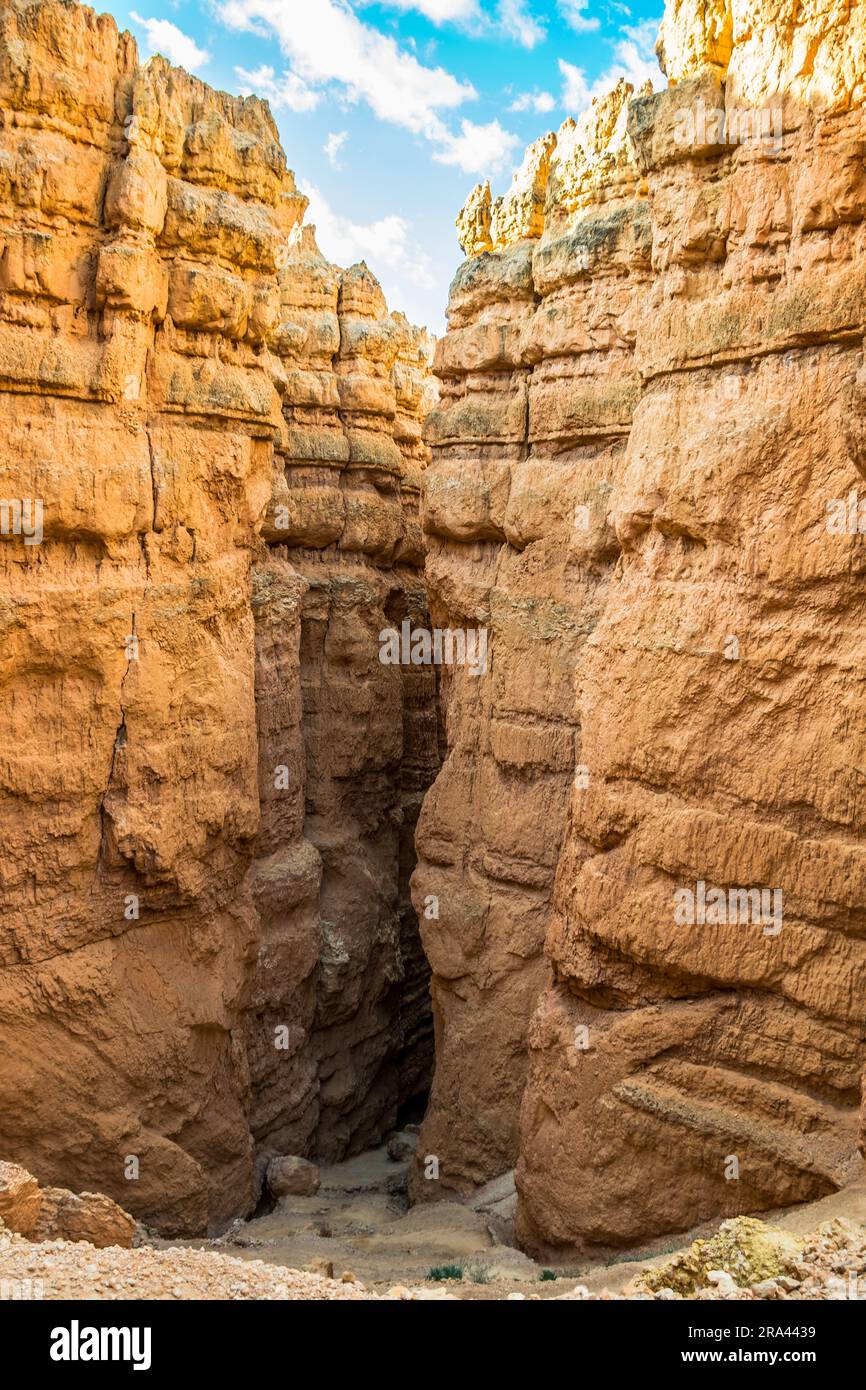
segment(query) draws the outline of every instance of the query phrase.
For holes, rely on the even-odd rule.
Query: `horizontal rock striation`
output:
[[[421,814],[419,892],[440,884],[444,928],[424,924],[442,1054],[421,1150],[440,1153],[458,1185],[518,1155],[518,1235],[531,1251],[545,1255],[626,1244],[712,1218],[802,1201],[839,1187],[853,1171],[864,1052],[863,819],[858,792],[865,736],[861,659],[863,541],[856,512],[862,481],[864,214],[863,21],[844,6],[805,6],[792,28],[770,9],[668,4],[660,44],[672,86],[661,94],[613,95],[535,150],[501,203],[479,188],[458,223],[469,258],[453,282],[449,332],[437,351],[444,405],[430,420],[434,456],[426,503],[432,604],[491,624],[490,670],[484,681],[455,680],[448,697],[449,756]],[[529,891],[514,867],[525,858],[545,868],[532,888],[534,931],[518,942]],[[525,480],[539,460],[544,492],[535,530],[526,523]],[[497,728],[505,714],[542,758],[499,773],[522,743]],[[545,602],[569,617],[572,645],[539,619]],[[548,751],[559,728],[574,736],[555,771]],[[503,618],[505,586],[521,617],[518,641]],[[470,1168],[450,1146],[455,1132],[478,1156]],[[488,1031],[488,1057],[475,1061],[479,1016]],[[509,672],[519,690],[499,705]]]
[[[285,1146],[334,1156],[370,1139],[407,1092],[424,1085],[429,1031],[405,907],[407,828],[435,753],[434,689],[378,668],[377,622],[388,603],[420,603],[417,499],[426,344],[401,318],[391,319],[365,267],[341,274],[307,248],[312,274],[294,255],[306,200],[297,192],[265,102],[219,94],[158,57],[139,67],[134,43],[110,18],[64,0],[5,0],[0,6],[0,419],[0,628],[0,821],[0,1152],[48,1183],[101,1190],[169,1234],[212,1230],[255,1205],[263,1165]],[[295,519],[278,545],[271,528],[291,459]],[[418,997],[407,1012],[397,986],[408,970]],[[317,293],[335,310],[315,323]],[[321,831],[333,800],[343,819]],[[378,702],[379,727],[362,727]],[[311,563],[293,566],[296,544]]]
[[[271,897],[275,886],[292,913],[275,933],[273,911],[267,911],[276,959],[260,977],[265,988],[255,1026],[295,1014],[284,990],[290,982],[305,1024],[295,1023],[289,1050],[295,1059],[291,1118],[283,1096],[285,1062],[265,1029],[256,1045],[262,1076],[253,1093],[275,1097],[287,1126],[270,1135],[272,1145],[315,1151],[328,1162],[376,1141],[396,1123],[398,1108],[428,1088],[433,1053],[428,977],[407,887],[414,861],[413,836],[420,800],[438,765],[435,669],[382,664],[380,633],[408,615],[415,626],[427,623],[418,504],[421,472],[428,458],[419,423],[430,397],[430,340],[400,315],[389,315],[378,283],[363,264],[343,272],[322,258],[307,228],[289,244],[280,277],[281,319],[273,344],[283,421],[274,456],[273,494],[263,529],[269,557],[256,574],[260,661],[260,786],[265,818],[255,875],[256,891]],[[292,806],[274,785],[275,769],[286,763],[291,768]],[[291,704],[282,702],[286,677],[273,678],[280,659],[294,684]]]
[[[607,516],[640,386],[633,360],[635,337],[650,279],[650,225],[623,134],[629,88],[623,84],[584,119],[532,147],[507,196],[491,208],[488,188],[477,190],[460,231],[472,251],[451,285],[448,333],[436,349],[442,399],[426,425],[434,459],[425,476],[423,502],[429,599],[437,623],[486,630],[489,656],[484,675],[455,667],[447,695],[448,758],[422,809],[414,883],[425,949],[432,965],[437,1059],[431,1106],[423,1129],[413,1189],[420,1196],[465,1189],[514,1165],[518,1150],[517,1120],[526,1071],[528,1022],[549,972],[542,949],[550,923],[554,879],[582,737],[573,683],[606,600],[619,547]],[[592,155],[614,172],[604,205],[587,203]],[[553,211],[552,198],[589,209],[576,225]],[[439,1157],[438,1183],[423,1176],[428,1154]],[[430,897],[438,899],[438,918],[428,921],[422,908]]]

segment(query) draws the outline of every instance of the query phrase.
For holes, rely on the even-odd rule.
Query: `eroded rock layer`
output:
[[[378,623],[388,605],[421,604],[416,506],[426,342],[400,318],[391,318],[366,268],[337,272],[297,232],[304,211],[265,103],[219,94],[158,58],[139,66],[134,43],[111,19],[64,0],[5,0],[0,7],[0,417],[2,421],[0,629],[2,860],[0,864],[0,1155],[24,1164],[43,1182],[102,1191],[167,1232],[202,1232],[250,1210],[258,1194],[257,1167],[285,1148],[334,1156],[378,1134],[406,1093],[423,1086],[429,1039],[407,906],[407,827],[435,756],[434,689],[378,668]],[[297,519],[280,546],[270,524],[282,495],[287,460]],[[415,1008],[406,1008],[396,987],[407,969],[414,979]],[[322,536],[336,511],[327,487],[344,499],[336,532]],[[314,272],[292,259],[301,239]]]
[[[573,124],[531,149],[509,195],[494,208],[492,236],[514,242],[467,259],[451,287],[448,335],[438,344],[436,366],[443,394],[427,425],[435,459],[425,475],[423,512],[428,548],[427,578],[433,616],[443,626],[484,628],[489,646],[486,673],[454,667],[447,698],[448,758],[422,810],[414,884],[419,910],[430,895],[438,898],[438,919],[421,919],[423,942],[434,972],[437,1060],[433,1094],[418,1153],[439,1157],[438,1183],[415,1173],[418,1196],[460,1190],[513,1166],[517,1153],[517,1118],[526,1073],[528,1021],[548,974],[542,950],[580,740],[573,676],[605,604],[618,548],[608,517],[610,495],[623,468],[624,450],[639,382],[633,361],[635,335],[650,277],[650,226],[622,140],[610,141],[609,129],[624,130],[628,88],[623,85],[578,128]],[[532,237],[544,220],[544,187],[581,199],[582,141],[609,147],[618,175],[605,206],[591,208],[575,226],[549,215],[550,235]],[[475,199],[470,245],[491,247],[488,190]]]
[[[414,624],[427,623],[418,504],[421,472],[428,456],[420,434],[430,392],[430,341],[400,315],[389,315],[378,283],[363,264],[342,272],[322,258],[309,231],[292,241],[281,279],[281,330],[273,339],[284,422],[276,448],[273,496],[263,530],[269,545],[268,564],[255,576],[262,587],[261,625],[266,643],[272,626],[281,651],[288,626],[279,606],[290,603],[298,650],[285,658],[298,685],[292,711],[278,706],[280,718],[291,718],[292,767],[300,766],[293,812],[273,786],[274,770],[285,760],[287,727],[260,727],[260,783],[263,802],[277,813],[254,878],[259,892],[281,883],[284,904],[303,892],[316,913],[298,909],[282,945],[286,959],[268,977],[278,990],[266,1007],[276,1024],[287,981],[307,980],[304,1028],[297,1027],[297,1116],[284,1143],[306,1150],[314,1134],[317,1155],[331,1161],[377,1140],[395,1124],[399,1107],[427,1088],[433,1060],[427,967],[407,886],[414,861],[413,837],[420,801],[438,766],[435,669],[382,664],[380,633],[408,615]],[[274,1081],[255,1091],[282,1094],[283,1062],[265,1033],[259,1059]],[[273,702],[263,699],[264,719],[273,717]]]
[[[659,95],[616,92],[551,142],[538,142],[503,201],[478,188],[458,224],[469,257],[453,283],[449,331],[437,355],[444,402],[430,422],[434,456],[426,505],[432,606],[491,627],[488,676],[454,681],[448,699],[449,754],[420,818],[418,892],[440,891],[442,923],[421,925],[432,964],[440,1062],[420,1151],[439,1154],[446,1183],[476,1180],[518,1153],[519,1236],[536,1253],[625,1244],[710,1218],[795,1202],[839,1187],[854,1164],[864,1045],[866,881],[860,784],[866,726],[862,665],[864,551],[856,504],[864,465],[864,20],[862,8],[803,6],[793,26],[771,7],[685,4],[668,4],[660,45],[673,86]],[[530,887],[523,862],[544,867]]]

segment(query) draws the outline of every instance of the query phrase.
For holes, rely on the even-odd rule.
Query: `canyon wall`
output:
[[[68,0],[0,0],[0,623],[0,1153],[50,1184],[101,1190],[167,1234],[211,1231],[255,1207],[267,1159],[283,1151],[334,1160],[379,1140],[428,1084],[435,1026],[437,1069],[411,1187],[416,1198],[462,1193],[517,1164],[519,1239],[536,1254],[621,1246],[714,1217],[817,1197],[853,1172],[864,1059],[863,644],[866,193],[863,9],[806,4],[793,24],[769,5],[669,3],[660,39],[669,90],[634,94],[626,83],[532,146],[502,199],[480,184],[457,221],[467,258],[452,284],[448,334],[435,350],[442,398],[430,416],[429,339],[388,308],[366,265],[340,271],[319,253],[266,103],[219,94],[158,58],[144,64],[112,21]],[[484,635],[482,667],[382,663],[380,634],[405,622]],[[438,696],[445,702],[445,761],[439,771]]]
[[[408,900],[412,826],[420,795],[436,765],[435,685],[378,664],[378,636],[386,611],[424,608],[417,501],[423,462],[419,417],[426,407],[428,340],[388,310],[366,266],[342,273],[318,255],[266,103],[219,94],[157,57],[140,67],[134,43],[110,18],[64,0],[5,0],[0,7],[0,313],[2,712],[0,912],[0,1152],[48,1182],[103,1191],[165,1232],[201,1233],[253,1208],[269,1154],[288,1149],[335,1158],[378,1137],[426,1080],[431,1046],[423,967]]]
[[[428,584],[433,617],[454,627],[479,625],[488,631],[488,670],[480,676],[456,667],[447,694],[448,758],[421,812],[415,888],[419,909],[431,894],[438,899],[438,919],[420,917],[424,946],[432,966],[437,1059],[432,1098],[419,1152],[439,1157],[439,1179],[433,1187],[418,1173],[412,1186],[417,1195],[463,1191],[515,1164],[519,1105],[526,1074],[528,1020],[549,971],[542,953],[581,731],[573,692],[574,672],[605,603],[618,546],[607,517],[610,492],[619,474],[638,382],[633,363],[634,339],[650,272],[649,219],[636,194],[637,174],[624,143],[627,89],[624,83],[590,117],[531,147],[508,195],[491,211],[488,188],[477,192],[460,232],[475,254],[460,268],[451,289],[448,333],[436,348],[442,398],[427,422],[435,459],[425,476],[423,512],[428,548]],[[604,153],[612,172],[605,207],[572,230],[566,216],[539,242],[546,186],[555,186],[563,205],[591,208],[595,195],[584,149]]]
[[[263,528],[269,558],[254,574],[256,616],[265,649],[282,656],[287,670],[275,681],[267,654],[260,665],[259,784],[264,816],[253,887],[267,900],[268,953],[255,1020],[258,1072],[253,1089],[264,1109],[255,1129],[278,1107],[281,1147],[304,1152],[314,1138],[317,1155],[330,1161],[375,1142],[396,1123],[399,1107],[428,1088],[433,1051],[428,976],[407,885],[414,862],[413,837],[420,801],[438,766],[435,669],[382,664],[379,634],[406,616],[419,625],[427,622],[419,509],[420,477],[428,455],[421,437],[421,417],[429,407],[431,343],[400,315],[388,315],[382,291],[364,264],[343,272],[326,262],[306,228],[292,243],[280,278],[281,320],[273,342],[284,423],[275,448],[273,494]],[[291,1040],[294,1100],[286,1112],[285,1060],[273,1046],[273,1028],[294,1014],[300,1005]],[[284,762],[292,768],[292,803],[273,785]],[[281,702],[285,688],[294,690],[291,708]]]
[[[776,6],[668,4],[660,48],[671,86],[661,94],[616,92],[532,148],[503,200],[478,187],[457,222],[467,258],[452,284],[449,330],[436,355],[444,396],[429,425],[434,454],[425,502],[431,610],[489,627],[488,674],[456,679],[447,688],[448,757],[421,813],[416,895],[440,894],[440,922],[421,924],[433,971],[438,1071],[419,1152],[440,1156],[440,1185],[415,1172],[416,1195],[479,1181],[517,1159],[519,1239],[545,1255],[629,1244],[711,1218],[804,1200],[837,1188],[854,1172],[864,1052],[866,888],[860,789],[866,742],[863,690],[863,531],[856,511],[863,467],[866,198],[863,7],[806,5],[792,26]]]

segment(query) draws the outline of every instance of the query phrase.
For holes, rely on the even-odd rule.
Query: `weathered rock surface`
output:
[[[104,1191],[167,1233],[202,1232],[252,1209],[269,1156],[288,1151],[336,1155],[392,1128],[400,1099],[424,1086],[431,1053],[421,957],[408,900],[412,815],[435,760],[434,688],[379,668],[377,635],[386,606],[421,602],[417,499],[427,349],[424,337],[390,314],[366,267],[340,273],[296,235],[304,210],[265,103],[218,93],[157,57],[139,67],[134,42],[107,17],[63,0],[4,0],[0,7],[0,421],[2,425],[0,573],[0,740],[5,751],[0,772],[0,1151],[50,1182]],[[412,977],[412,1003],[398,997],[404,976]],[[275,504],[293,521],[273,531]]]
[[[450,289],[449,331],[436,350],[442,397],[427,424],[435,458],[425,477],[423,509],[428,548],[427,577],[432,612],[438,623],[487,628],[492,657],[482,677],[456,667],[447,685],[448,758],[422,809],[414,887],[424,945],[432,966],[438,1056],[431,1105],[423,1128],[412,1190],[418,1197],[465,1189],[515,1167],[519,1105],[526,1075],[528,1022],[549,972],[541,950],[551,922],[552,889],[581,742],[573,679],[606,601],[619,549],[608,515],[610,494],[624,466],[624,450],[640,380],[633,363],[634,339],[650,281],[650,228],[645,204],[636,197],[637,170],[623,159],[621,135],[629,90],[624,84],[577,125],[572,122],[530,152],[559,198],[580,201],[610,128],[616,133],[609,160],[619,176],[606,204],[543,239],[529,239],[539,226],[539,194],[526,198],[526,166],[496,210],[498,226],[514,228],[515,244],[468,259]],[[425,1179],[422,1165],[429,1154],[439,1157],[438,1182]],[[439,919],[426,921],[422,904],[433,894],[438,900]]]
[[[15,1233],[37,1242],[49,1240],[86,1241],[97,1249],[112,1246],[131,1248],[138,1229],[135,1220],[116,1203],[103,1195],[88,1192],[77,1194],[67,1190],[53,1187],[40,1188],[34,1176],[18,1165],[0,1161],[0,1224]]]
[[[41,1202],[38,1220],[29,1233],[29,1238],[35,1241],[57,1240],[86,1242],[98,1249],[113,1247],[129,1248],[133,1246],[137,1232],[137,1222],[115,1202],[101,1194],[87,1192],[76,1194],[64,1189],[48,1187],[40,1190]]]
[[[275,1157],[269,1162],[267,1172],[267,1186],[272,1197],[278,1198],[290,1195],[313,1195],[318,1191],[320,1183],[319,1169],[316,1165],[298,1156],[292,1155]]]
[[[253,1207],[276,1154],[340,1159],[393,1131],[401,1105],[424,1090],[432,1056],[426,972],[409,886],[432,970],[438,1065],[411,1182],[415,1197],[468,1192],[516,1166],[518,1236],[534,1254],[579,1252],[818,1196],[844,1184],[854,1158],[866,1047],[862,769],[866,755],[862,663],[866,221],[865,24],[842,0],[802,5],[794,22],[772,5],[670,0],[660,40],[671,89],[637,97],[624,82],[579,119],[536,141],[501,199],[480,184],[457,222],[468,258],[453,282],[448,334],[435,353],[442,394],[423,443],[430,342],[387,306],[366,265],[339,270],[320,255],[265,103],[219,94],[158,58],[145,65],[111,20],[65,0],[0,0],[0,686],[0,1151],[57,1190],[8,1173],[0,1199],[22,1228],[95,1232],[112,1198],[169,1234],[214,1230]],[[380,634],[404,621],[485,634],[485,668],[443,667],[447,758],[414,823],[438,764],[437,675],[432,666],[382,664]]]
[[[761,1283],[766,1280],[795,1274],[797,1264],[802,1257],[805,1240],[788,1232],[777,1230],[752,1217],[737,1217],[724,1222],[710,1238],[697,1240],[685,1251],[641,1274],[635,1282],[638,1288],[654,1291],[668,1288],[684,1297],[711,1284],[711,1275],[722,1271],[740,1288]]]
[[[298,1085],[298,1124],[275,1137],[301,1151],[313,1130],[317,1155],[330,1162],[375,1142],[396,1123],[398,1107],[427,1086],[433,1053],[426,968],[407,886],[414,861],[413,834],[421,797],[439,764],[434,669],[381,663],[379,633],[408,615],[414,623],[427,623],[418,499],[426,452],[420,429],[430,390],[430,341],[400,315],[389,315],[379,286],[364,264],[342,272],[322,258],[310,231],[291,241],[280,279],[280,328],[273,336],[276,381],[281,392],[282,426],[275,453],[272,500],[263,529],[270,553],[257,573],[257,619],[263,654],[260,664],[260,789],[265,812],[256,873],[256,893],[270,893],[274,875],[296,881],[300,854],[317,911],[295,916],[293,956],[275,960],[266,984],[279,990],[316,972],[304,1009],[307,1089]],[[292,806],[273,786],[276,767],[287,763],[292,771]],[[270,1046],[267,1067],[282,1090],[282,1062]],[[288,678],[295,683],[289,708],[280,697]],[[287,603],[296,632],[295,646],[288,642]],[[280,652],[293,673],[271,670]]]
[[[710,1219],[804,1200],[840,1187],[853,1167],[864,1055],[864,825],[858,788],[866,747],[862,672],[863,538],[856,521],[856,490],[862,489],[866,246],[862,75],[866,26],[846,5],[804,6],[793,25],[773,8],[686,4],[669,4],[662,36],[671,89],[630,99],[621,88],[548,147],[543,229],[538,228],[539,193],[525,169],[511,214],[480,187],[460,228],[470,255],[452,285],[449,331],[436,352],[444,396],[428,427],[435,454],[424,503],[431,609],[490,628],[489,675],[474,682],[460,674],[447,687],[448,758],[421,812],[416,897],[439,893],[440,922],[421,924],[432,966],[439,1061],[413,1185],[416,1196],[485,1179],[517,1158],[518,1236],[537,1255],[625,1244]],[[701,886],[724,891],[726,906],[685,921],[676,909]],[[854,528],[829,525],[832,506],[855,490]],[[745,892],[781,893],[758,921]],[[423,1180],[421,1162],[439,1155],[440,1184]],[[510,228],[498,250],[494,226]]]
[[[36,1179],[19,1165],[0,1160],[0,1220],[9,1230],[28,1237],[37,1224],[42,1203],[42,1196]]]

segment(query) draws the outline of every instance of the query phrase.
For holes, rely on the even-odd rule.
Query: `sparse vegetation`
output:
[[[474,1284],[489,1284],[491,1281],[491,1274],[488,1266],[482,1265],[476,1265],[469,1268],[468,1273],[469,1277]]]
[[[556,1272],[550,1269],[544,1268],[539,1275],[539,1281],[548,1281],[555,1280],[559,1277]]]
[[[433,1267],[428,1271],[426,1276],[427,1280],[435,1281],[458,1280],[463,1279],[463,1267],[459,1265],[443,1265]]]

